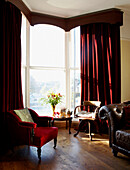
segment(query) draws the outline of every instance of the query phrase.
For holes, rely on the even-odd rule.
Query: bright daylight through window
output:
[[[40,115],[50,115],[52,112],[51,106],[48,104],[43,105],[39,98],[46,97],[49,92],[59,93],[63,95],[63,102],[56,106],[56,111],[60,111],[60,109],[64,107],[72,111],[76,105],[80,105],[80,28],[78,27],[74,29],[73,28],[70,32],[66,32],[62,29],[58,27],[50,25],[41,24],[33,26],[30,26],[28,22],[24,16],[22,18],[22,29],[21,33],[22,47],[22,82],[23,90],[24,106],[29,107],[33,109]]]

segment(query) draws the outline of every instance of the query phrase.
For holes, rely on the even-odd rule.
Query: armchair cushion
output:
[[[92,112],[82,111],[77,113],[77,117],[84,118],[95,118],[95,112]]]
[[[38,147],[41,147],[42,146],[51,140],[56,138],[58,133],[58,128],[56,127],[38,127],[34,129],[34,133],[33,144],[34,145]]]
[[[18,110],[14,110],[14,112],[18,115],[21,120],[26,122],[30,122],[34,123],[34,122],[30,113],[28,109],[29,108],[23,108],[25,109]]]

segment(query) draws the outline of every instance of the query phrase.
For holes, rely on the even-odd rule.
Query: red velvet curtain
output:
[[[112,103],[119,103],[121,99],[121,81],[120,60],[120,28],[118,25],[114,25],[103,23],[100,23],[96,24],[92,24],[81,26],[81,103],[85,100],[97,100],[102,102],[102,105],[104,105]]]
[[[0,45],[0,81],[1,79],[0,86],[0,123],[4,123],[4,118],[5,112],[12,109],[21,108],[23,107],[22,87],[21,84],[21,16],[22,18],[21,13],[15,6],[10,3],[3,0],[0,3]]]

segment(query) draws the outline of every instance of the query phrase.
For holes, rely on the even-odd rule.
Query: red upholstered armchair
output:
[[[30,109],[28,109],[33,120],[33,122],[30,122],[22,121],[18,115],[12,110],[7,112],[7,124],[9,136],[9,138],[11,146],[21,145],[25,145],[34,146],[38,148],[37,150],[38,152],[38,157],[41,161],[41,147],[45,144],[53,139],[54,139],[54,149],[56,146],[57,142],[58,128],[56,127],[52,127],[50,126],[51,120],[54,118],[45,116],[39,116],[34,110]],[[20,110],[22,109],[17,109]]]

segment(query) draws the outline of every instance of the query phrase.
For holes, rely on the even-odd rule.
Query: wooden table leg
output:
[[[67,119],[66,122],[66,130],[68,128],[67,123]]]
[[[52,120],[51,122],[52,128],[54,125],[54,120]]]
[[[69,134],[71,134],[71,130],[70,132],[71,127],[72,119],[69,119]]]
[[[41,148],[37,148],[37,151],[39,160],[41,160]]]
[[[66,121],[66,130],[68,127],[68,120],[69,122],[69,134],[71,134],[70,128],[71,130],[72,117],[68,118],[61,118],[57,119],[59,118],[55,118],[51,121],[51,125],[54,126],[54,121]]]

